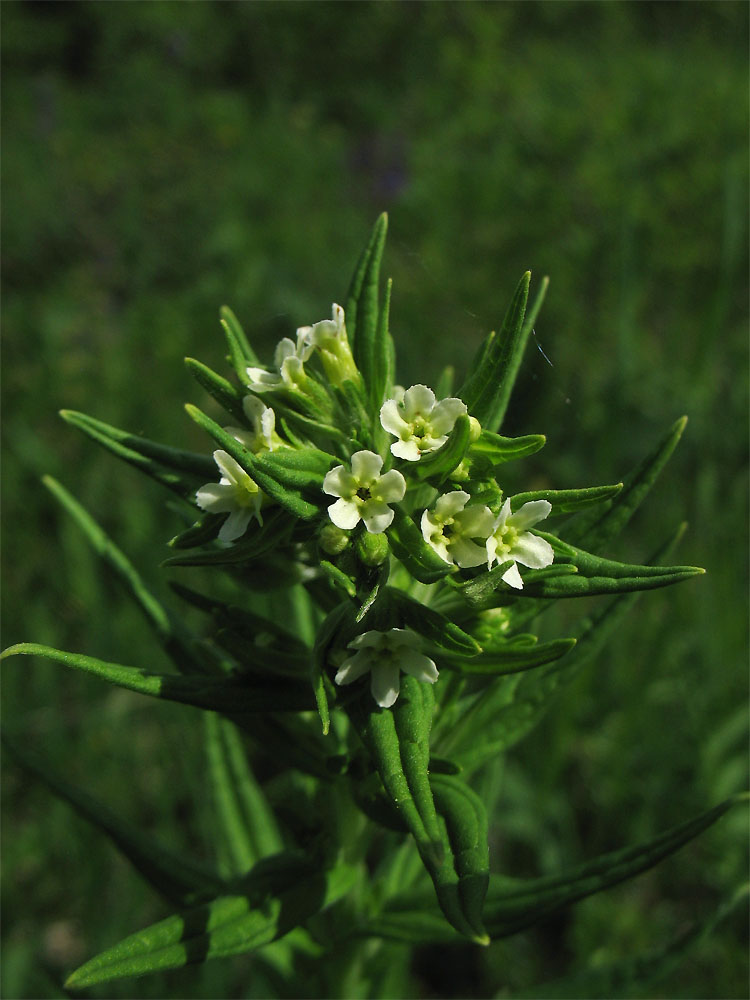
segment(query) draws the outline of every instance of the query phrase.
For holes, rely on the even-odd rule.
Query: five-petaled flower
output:
[[[258,367],[248,367],[246,371],[249,388],[255,392],[262,392],[283,389],[298,389],[305,379],[304,364],[313,349],[307,345],[298,333],[297,345],[291,338],[285,337],[277,344],[274,356],[274,372]]]
[[[460,490],[444,494],[439,497],[433,509],[424,511],[421,520],[421,528],[424,539],[442,559],[463,568],[470,568],[483,564],[487,559],[486,541],[496,521],[490,509],[483,504],[466,505],[471,498],[469,493]],[[475,539],[482,540],[479,545]]]
[[[535,569],[544,568],[554,561],[554,550],[547,540],[531,533],[527,529],[547,517],[551,510],[551,504],[545,500],[538,500],[525,503],[515,513],[511,513],[511,502],[506,499],[487,539],[486,545],[488,568],[493,562],[502,563],[512,558],[513,563],[502,576],[503,581],[517,589],[523,589],[523,582],[517,563]]]
[[[370,630],[358,636],[347,645],[356,652],[341,664],[335,676],[335,682],[340,685],[349,685],[369,671],[371,675],[371,692],[379,707],[388,708],[394,704],[399,694],[401,670],[423,682],[434,683],[439,678],[435,662],[419,651],[420,639],[414,632],[404,629],[392,628],[388,631]]]
[[[248,395],[243,398],[243,410],[252,426],[252,430],[234,427],[226,427],[225,430],[242,443],[245,448],[254,454],[259,454],[266,451],[272,451],[284,444],[275,430],[275,414],[273,409],[267,406],[256,396]]]
[[[413,462],[418,461],[423,454],[435,450],[445,443],[458,417],[467,413],[466,403],[454,396],[437,401],[434,392],[426,386],[419,384],[405,390],[402,400],[397,397],[384,401],[380,411],[380,421],[383,428],[399,439],[390,445],[394,456]]]
[[[343,529],[353,529],[362,519],[368,532],[377,533],[384,532],[393,520],[394,512],[388,505],[402,500],[406,490],[406,483],[402,474],[396,470],[391,470],[380,476],[383,459],[373,451],[363,450],[352,454],[350,472],[341,464],[328,472],[323,483],[323,492],[340,498],[328,507],[329,517],[336,526]]]
[[[317,348],[322,365],[329,380],[334,384],[340,384],[346,380],[359,381],[359,375],[351,351],[346,330],[344,308],[333,302],[332,309],[332,319],[319,321],[311,326],[302,327],[297,330],[297,339],[298,349],[307,352],[304,357]]]
[[[226,542],[234,541],[244,534],[253,516],[262,524],[260,508],[263,495],[258,486],[245,470],[224,450],[215,450],[212,456],[222,474],[219,483],[207,483],[196,492],[196,502],[202,509],[212,513],[228,513],[229,517],[223,523],[218,536],[219,540]]]

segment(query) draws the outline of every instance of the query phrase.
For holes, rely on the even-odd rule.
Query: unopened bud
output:
[[[389,544],[386,535],[383,533],[374,534],[369,532],[364,532],[358,539],[356,545],[357,556],[363,564],[369,567],[376,567],[385,562],[389,554]]]
[[[337,555],[344,551],[349,543],[349,534],[350,533],[330,523],[324,526],[320,531],[318,537],[318,542],[322,550],[330,555]]]

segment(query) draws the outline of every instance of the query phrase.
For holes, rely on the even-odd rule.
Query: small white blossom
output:
[[[510,497],[503,504],[486,543],[488,569],[494,561],[501,563],[510,559],[514,560],[512,565],[502,576],[503,581],[517,589],[523,589],[523,582],[517,563],[535,569],[544,568],[554,561],[554,550],[546,540],[531,533],[527,529],[547,517],[551,510],[551,504],[545,500],[538,500],[525,503],[515,513],[511,513]]]
[[[438,672],[434,661],[418,651],[420,639],[414,632],[405,629],[393,628],[386,632],[373,630],[360,634],[347,647],[357,651],[342,663],[335,676],[335,683],[348,686],[366,673],[371,673],[371,692],[379,707],[388,708],[394,704],[399,694],[401,670],[423,682],[435,683],[438,678]]]
[[[380,476],[383,459],[374,452],[363,450],[352,454],[350,472],[341,464],[328,472],[323,483],[323,492],[340,498],[328,508],[329,517],[336,526],[345,530],[353,529],[362,519],[368,532],[375,533],[383,532],[392,522],[394,513],[388,505],[403,499],[406,489],[406,483],[402,474],[394,469]]]
[[[495,518],[486,505],[476,504],[466,507],[471,495],[464,491],[453,491],[439,497],[432,511],[424,510],[421,520],[421,528],[424,539],[443,560],[463,568],[475,567],[485,562],[487,558],[486,540],[493,530]],[[474,540],[479,538],[481,545]]]
[[[272,451],[283,444],[275,430],[275,414],[273,409],[267,406],[256,396],[248,395],[243,398],[243,410],[252,426],[252,430],[234,427],[226,427],[225,430],[242,443],[245,448],[254,454],[259,454],[266,451]]]
[[[207,483],[196,492],[196,502],[202,509],[212,513],[228,513],[229,517],[224,522],[219,532],[218,539],[225,542],[232,542],[244,534],[253,516],[262,524],[260,508],[263,495],[258,486],[254,481],[226,451],[215,450],[213,457],[222,475],[219,483]]]
[[[274,356],[274,365],[275,371],[268,371],[264,368],[256,367],[248,367],[246,371],[248,379],[249,388],[255,392],[271,391],[284,388],[294,389],[299,387],[306,377],[304,371],[304,364],[313,349],[306,345],[298,335],[297,345],[288,337],[283,338],[277,345]]]
[[[391,451],[395,456],[410,461],[418,461],[423,454],[438,449],[447,439],[458,417],[467,413],[467,407],[463,401],[455,397],[449,397],[436,402],[435,393],[425,385],[417,384],[406,390],[401,399],[396,396],[383,402],[380,412],[381,425],[387,431],[399,439],[391,445]]]
[[[326,374],[332,383],[339,384],[347,379],[355,381],[360,377],[353,359],[346,331],[344,308],[333,302],[332,309],[332,319],[320,321],[311,326],[302,327],[297,330],[298,348],[310,352],[317,349]]]

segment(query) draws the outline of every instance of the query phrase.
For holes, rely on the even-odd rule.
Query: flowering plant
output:
[[[180,911],[90,960],[68,978],[69,989],[252,950],[292,968],[296,961],[367,947],[370,958],[390,942],[470,941],[481,945],[537,922],[558,907],[636,874],[685,842],[727,810],[726,803],[643,844],[600,857],[556,878],[521,882],[490,873],[487,809],[472,780],[535,725],[553,698],[619,625],[635,592],[670,585],[703,572],[693,567],[660,565],[674,538],[645,566],[616,562],[597,553],[627,524],[683,433],[683,419],[621,483],[588,487],[533,490],[508,496],[503,488],[505,466],[543,448],[543,435],[504,436],[499,432],[526,342],[543,301],[546,281],[529,306],[529,273],[522,277],[498,334],[489,334],[463,383],[453,391],[448,373],[436,391],[420,383],[404,389],[395,383],[395,353],[389,325],[390,281],[381,301],[379,276],[387,223],[381,216],[354,272],[345,307],[278,344],[272,365],[262,365],[230,309],[221,310],[234,382],[189,358],[188,368],[228,415],[219,422],[191,404],[186,411],[217,445],[212,459],[132,435],[77,412],[63,411],[66,420],[173,491],[189,523],[172,541],[168,567],[201,567],[231,580],[235,603],[174,583],[178,595],[207,616],[207,633],[196,633],[155,599],[127,559],[58,482],[45,480],[143,610],[178,671],[165,675],[26,642],[3,654],[38,654],[137,692],[202,708],[216,794],[217,835],[230,846],[223,870],[208,870],[170,851],[35,764],[16,745],[13,752],[111,837],[134,865]],[[540,642],[529,629],[555,600],[598,595],[608,600],[566,636]],[[253,596],[273,591],[285,617],[261,614]],[[325,996],[344,990],[324,961]],[[284,784],[259,777],[285,774]],[[289,810],[290,796],[306,806]]]

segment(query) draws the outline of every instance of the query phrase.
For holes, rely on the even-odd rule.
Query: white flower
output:
[[[424,539],[441,558],[462,568],[476,567],[487,560],[486,540],[493,530],[495,519],[488,507],[478,504],[466,507],[471,495],[464,491],[453,491],[439,497],[432,511],[424,510],[421,520],[421,528]],[[481,539],[480,545],[473,539]]]
[[[523,582],[517,563],[535,569],[544,568],[554,561],[554,550],[546,540],[525,530],[547,517],[551,510],[551,504],[545,500],[538,500],[525,503],[515,513],[511,513],[510,497],[503,504],[486,543],[488,569],[494,561],[501,563],[510,559],[514,560],[513,564],[502,576],[503,581],[517,589],[523,589]]]
[[[297,330],[298,348],[310,352],[317,349],[326,374],[332,383],[339,384],[348,379],[356,382],[359,376],[351,351],[346,330],[344,309],[334,302],[332,308],[332,319],[320,321],[311,326],[302,327]]]
[[[304,363],[310,355],[312,348],[304,344],[302,338],[298,337],[297,345],[288,337],[283,338],[277,345],[274,356],[274,367],[277,371],[268,371],[264,368],[250,367],[246,370],[249,388],[256,392],[270,391],[282,388],[296,388],[306,377],[304,371]]]
[[[255,482],[228,453],[222,450],[215,450],[213,457],[222,475],[219,483],[207,483],[196,492],[196,502],[202,509],[212,513],[229,513],[229,517],[224,521],[218,536],[221,541],[230,542],[240,537],[246,530],[253,515],[262,524],[260,508],[263,495]]]
[[[245,448],[254,454],[258,454],[267,451],[272,451],[283,444],[275,430],[275,414],[273,409],[267,406],[256,396],[248,395],[243,398],[243,410],[252,426],[252,430],[234,427],[226,427],[225,430],[242,443]]]
[[[336,526],[343,529],[353,529],[362,519],[368,532],[375,533],[383,532],[392,522],[394,515],[388,504],[402,500],[406,490],[406,483],[402,474],[394,469],[380,476],[383,459],[374,452],[363,450],[352,454],[350,472],[341,464],[328,472],[323,483],[323,492],[340,498],[328,508],[329,517]]]
[[[390,708],[399,695],[401,670],[423,682],[434,683],[439,678],[435,662],[417,650],[421,641],[415,633],[404,629],[392,628],[387,632],[372,630],[357,636],[347,647],[357,651],[342,663],[335,676],[335,682],[340,685],[349,685],[369,671],[371,675],[371,692],[377,704],[384,708]]]
[[[422,454],[435,450],[445,443],[458,417],[467,413],[467,407],[463,401],[455,397],[449,397],[437,402],[434,391],[419,383],[406,390],[401,401],[397,396],[384,402],[380,411],[380,421],[384,429],[399,439],[391,445],[391,452],[396,456],[409,461],[418,461]]]

